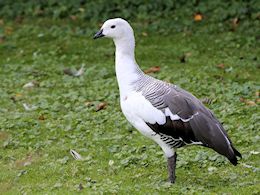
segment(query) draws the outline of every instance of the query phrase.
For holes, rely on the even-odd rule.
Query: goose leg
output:
[[[168,158],[168,168],[169,182],[171,183],[175,183],[176,176],[175,175],[176,161],[177,157],[177,153],[175,151],[174,155]]]

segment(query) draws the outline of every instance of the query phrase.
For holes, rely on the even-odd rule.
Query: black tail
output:
[[[233,158],[229,159],[232,164],[236,166],[238,164],[237,160],[238,162],[237,157],[237,156],[241,158],[242,158],[242,156],[240,152],[238,152],[232,145],[233,152],[234,150],[234,154]]]

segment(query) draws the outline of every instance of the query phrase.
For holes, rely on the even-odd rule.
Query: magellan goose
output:
[[[241,154],[236,150],[223,127],[211,111],[207,108],[194,96],[190,93],[174,85],[154,78],[144,73],[139,67],[135,59],[135,41],[133,29],[126,20],[119,18],[107,20],[102,26],[100,30],[95,34],[94,39],[105,37],[112,38],[116,47],[115,58],[115,63],[116,75],[119,87],[120,95],[120,103],[123,114],[132,125],[144,135],[155,141],[162,149],[168,160],[168,167],[169,181],[174,184],[175,180],[176,155],[176,149],[186,145],[201,145],[212,149],[228,158],[233,165],[237,165],[237,156],[241,158]]]

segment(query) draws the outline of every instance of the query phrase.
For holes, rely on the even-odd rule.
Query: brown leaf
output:
[[[250,100],[246,100],[245,103],[250,106],[255,106],[256,104],[254,101]]]
[[[102,102],[98,104],[96,108],[96,112],[100,111],[101,110],[106,108],[107,104],[106,102]]]
[[[196,13],[194,16],[194,20],[197,21],[201,21],[203,19],[203,15],[200,13]]]
[[[40,115],[38,118],[38,119],[43,121],[44,120],[46,119],[44,115]]]
[[[158,66],[154,66],[148,69],[144,70],[144,73],[148,74],[149,73],[155,73],[160,71],[160,67]]]
[[[256,97],[258,98],[260,94],[259,91],[256,91],[255,94]]]
[[[0,26],[4,25],[4,20],[2,19],[0,19]]]
[[[251,100],[248,100],[242,97],[240,97],[240,101],[246,104],[246,105],[253,106],[257,105],[257,103],[256,105],[257,99],[256,102]]]
[[[94,102],[89,101],[87,101],[83,104],[88,107],[95,105],[92,103]]]
[[[225,68],[225,65],[222,63],[215,66],[218,68],[223,69]]]

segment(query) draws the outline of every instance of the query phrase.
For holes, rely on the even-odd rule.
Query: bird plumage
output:
[[[129,122],[144,135],[152,139],[160,145],[168,159],[169,179],[174,182],[175,178],[176,154],[174,149],[187,145],[200,145],[208,147],[225,156],[229,159],[232,164],[237,165],[237,156],[241,157],[241,155],[234,147],[223,127],[211,111],[207,108],[194,96],[188,92],[172,84],[161,81],[154,78],[143,73],[135,61],[134,50],[135,46],[134,35],[132,28],[125,20],[116,18],[106,21],[99,32],[95,35],[95,38],[102,37],[108,37],[113,39],[116,47],[116,73],[119,86],[120,96],[120,103],[122,111]]]

